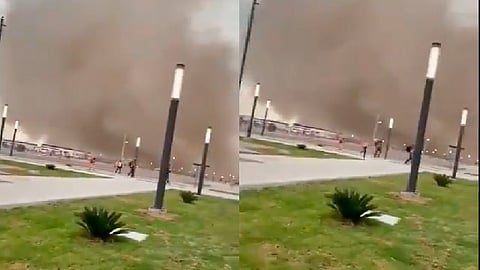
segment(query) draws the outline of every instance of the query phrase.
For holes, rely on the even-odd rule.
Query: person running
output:
[[[342,137],[340,137],[338,142],[339,148],[339,150],[343,150],[343,146],[344,140]]]
[[[363,158],[364,161],[366,159],[366,155],[368,146],[368,143],[364,143],[362,147],[362,151],[361,151]]]
[[[377,158],[379,158],[381,154],[382,150],[382,142],[381,140],[377,140],[374,145],[375,147],[374,157]]]
[[[122,168],[123,168],[123,164],[121,160],[117,160],[119,161],[116,161],[115,166],[115,173],[121,174]]]
[[[405,150],[408,154],[408,158],[405,160],[404,164],[409,164],[407,163],[411,162],[413,155],[413,145],[408,145],[410,146],[407,146]]]
[[[129,170],[128,176],[133,177],[131,178],[135,177],[136,161],[135,159],[134,159],[130,161],[129,164],[130,172]]]
[[[96,159],[95,157],[91,157],[89,161],[89,170],[91,171],[95,170],[95,165]]]

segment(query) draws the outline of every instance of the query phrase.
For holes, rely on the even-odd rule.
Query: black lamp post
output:
[[[270,106],[271,100],[267,100],[266,105],[265,113],[263,121],[262,131],[261,132],[261,136],[264,136],[265,128],[266,128],[266,124],[268,113]]]
[[[241,89],[242,82],[247,53],[252,31],[253,23],[254,18],[255,8],[258,4],[257,0],[253,0],[252,3],[248,25],[245,41],[244,48],[243,46],[243,51],[241,63],[239,78],[239,88]]]
[[[136,176],[135,175],[138,163],[139,147],[140,149],[141,138],[139,137],[137,137],[135,150],[135,154],[134,158],[132,171],[131,176],[132,178]]]
[[[185,64],[177,64],[175,71],[168,117],[166,129],[161,162],[160,166],[159,179],[157,185],[156,196],[155,194],[154,206],[150,210],[154,212],[164,212],[165,210],[163,207],[166,183],[169,177],[171,152],[173,143],[176,119],[182,87],[184,74]]]
[[[384,157],[384,159],[387,159],[388,152],[390,147],[390,143],[392,131],[394,123],[394,119],[392,118],[390,118],[389,121],[389,125],[387,135],[386,147]]]
[[[380,114],[377,114],[375,123],[373,133],[373,142],[376,142],[377,138],[377,134],[378,128],[382,123],[382,121],[380,119]]]
[[[5,18],[3,15],[0,20],[0,42],[2,37],[3,28],[7,26],[5,23]]]
[[[3,142],[3,136],[6,122],[8,111],[8,104],[5,104],[3,109],[2,120],[1,126],[0,129],[0,150],[1,150]]]
[[[13,133],[12,142],[10,150],[10,154],[8,155],[13,156],[13,153],[15,144],[16,136],[19,126],[19,121],[15,121],[14,131]]]
[[[411,170],[408,181],[406,189],[406,193],[415,193],[417,184],[419,170],[421,161],[421,157],[424,144],[425,135],[429,112],[430,103],[432,95],[433,86],[438,64],[440,54],[441,44],[435,41],[432,45],[429,56],[424,93],[418,124],[415,147],[412,159]]]
[[[460,155],[461,157],[462,143],[466,125],[468,114],[468,109],[464,108],[462,111],[459,133],[457,141],[455,156],[454,165],[453,167],[452,178],[456,178],[459,165]]]
[[[203,187],[205,174],[207,162],[207,158],[210,141],[212,131],[212,127],[208,127],[206,131],[202,159],[200,169],[199,181],[197,193],[199,195],[201,195],[202,189]]]
[[[255,89],[254,98],[251,115],[247,132],[247,138],[250,138],[251,136],[255,114],[256,106],[257,104],[260,91],[260,83],[257,83]]]

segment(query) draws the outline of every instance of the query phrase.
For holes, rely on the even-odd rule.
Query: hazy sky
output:
[[[239,38],[239,21],[238,0],[211,0],[209,6],[199,11],[192,20],[192,29],[194,29],[200,39],[205,35],[216,35],[220,39],[227,41],[232,44],[231,47],[237,47]],[[0,15],[5,15],[8,25],[8,0],[0,0]],[[30,140],[27,134],[23,133],[21,127],[18,134],[19,140]],[[8,124],[7,124],[5,136],[9,139],[10,134],[13,130],[13,126]],[[238,68],[238,59],[236,56],[232,56],[232,65],[234,68]],[[46,138],[42,138],[37,142],[43,142]],[[5,31],[5,35],[8,35],[8,27]],[[15,121],[12,118],[9,122]]]

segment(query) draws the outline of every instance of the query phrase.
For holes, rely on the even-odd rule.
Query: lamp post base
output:
[[[148,213],[154,215],[162,215],[167,214],[167,209],[164,208],[160,209],[155,208],[151,207],[152,208],[148,208]]]
[[[414,192],[402,191],[401,193],[400,191],[400,196],[404,197],[405,198],[409,198],[413,199],[418,198],[420,197],[420,193],[416,192]]]

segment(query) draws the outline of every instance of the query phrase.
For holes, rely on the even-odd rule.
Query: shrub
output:
[[[199,198],[193,193],[189,191],[182,191],[181,190],[180,195],[184,203],[187,203],[191,204]]]
[[[434,174],[434,176],[433,177],[436,182],[438,186],[442,187],[446,187],[453,182],[447,175],[443,174],[442,175],[438,174]]]
[[[46,168],[50,170],[55,170],[56,166],[53,164],[46,164]]]
[[[331,200],[331,202],[327,204],[329,206],[337,212],[343,219],[351,222],[355,225],[357,225],[365,219],[365,218],[373,216],[377,216],[381,213],[374,211],[372,211],[378,207],[370,203],[374,197],[367,194],[361,195],[357,192],[353,190],[349,189],[345,189],[341,190],[335,187],[335,193],[326,195],[327,198]]]
[[[85,207],[83,211],[75,214],[79,219],[76,223],[86,230],[85,231],[93,238],[100,239],[105,242],[109,240],[114,236],[120,234],[128,232],[128,230],[124,229],[125,224],[119,221],[122,213],[113,212],[109,212],[103,208],[99,208],[95,207],[91,208]]]
[[[306,149],[306,145],[304,144],[297,144],[297,148],[304,150]]]

